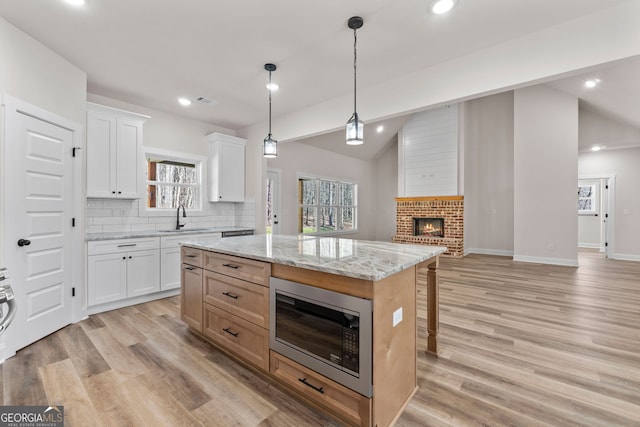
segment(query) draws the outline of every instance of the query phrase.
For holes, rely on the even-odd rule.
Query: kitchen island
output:
[[[417,389],[416,364],[417,338],[417,269],[427,269],[427,352],[437,356],[438,304],[438,257],[446,248],[325,237],[256,235],[212,240],[196,238],[183,243],[181,277],[181,316],[191,330],[319,409],[351,425],[384,426],[393,424]],[[269,347],[274,341],[274,283],[282,281],[371,302],[370,337],[362,337],[369,345],[368,355],[360,349],[361,366],[369,366],[370,391],[359,389],[331,376],[321,374],[316,360],[307,363]],[[367,329],[361,324],[360,332]]]

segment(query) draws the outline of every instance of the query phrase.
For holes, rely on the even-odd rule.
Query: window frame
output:
[[[144,163],[143,170],[143,188],[144,197],[139,200],[139,210],[140,216],[164,216],[168,217],[176,215],[176,208],[152,208],[148,207],[148,186],[150,182],[156,182],[148,180],[148,158],[155,158],[182,163],[195,164],[198,193],[195,208],[188,208],[189,214],[197,216],[206,215],[205,208],[207,193],[207,184],[206,175],[208,158],[204,156],[168,150],[149,147],[143,147],[143,159]]]
[[[340,178],[329,177],[303,173],[297,173],[297,202],[298,220],[297,229],[299,235],[309,236],[320,235],[324,236],[354,234],[358,233],[358,183],[354,181]],[[320,203],[320,181],[351,185],[353,194],[353,205],[327,204]],[[337,208],[337,213],[336,217],[339,218],[343,209],[348,208],[353,210],[353,228],[345,230],[331,230],[323,231],[319,230],[320,225],[319,218],[319,213],[321,208]],[[306,233],[303,231],[302,216],[301,210],[308,206],[316,209],[317,215],[315,227],[315,231]],[[315,199],[316,203],[312,205],[303,204],[301,189],[301,180],[310,180],[315,181]],[[340,201],[340,196],[336,194],[336,200]]]

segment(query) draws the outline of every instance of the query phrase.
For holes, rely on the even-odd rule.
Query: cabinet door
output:
[[[181,251],[179,246],[162,249],[161,256],[161,290],[174,289],[180,287],[180,271]]]
[[[181,288],[180,301],[181,319],[192,328],[202,333],[203,304],[202,297],[202,269],[191,265],[183,264],[181,268]]]
[[[120,300],[127,297],[127,259],[126,254],[121,253],[88,256],[88,305],[95,305]]]
[[[149,250],[145,251],[127,252],[127,296],[130,297],[152,293],[160,290],[159,265],[159,250]]]
[[[116,152],[117,156],[115,172],[116,174],[117,196],[121,198],[140,198],[139,183],[138,175],[140,170],[140,151],[142,127],[141,123],[137,121],[119,118],[117,122]]]
[[[245,147],[235,144],[221,143],[221,150],[222,154],[221,157],[222,161],[219,166],[220,170],[220,189],[219,200],[224,201],[237,202],[244,201],[244,179]]]
[[[116,190],[115,174],[116,150],[116,117],[95,112],[89,111],[87,114],[87,197],[106,198],[112,198],[117,197]]]
[[[245,141],[239,138],[232,137],[216,134],[211,134],[209,141],[209,201],[214,202],[222,201],[231,202],[240,202],[244,201],[245,166]]]

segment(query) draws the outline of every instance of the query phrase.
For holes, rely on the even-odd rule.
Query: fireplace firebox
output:
[[[444,237],[444,218],[419,218],[413,217],[414,231],[414,236],[437,237]]]

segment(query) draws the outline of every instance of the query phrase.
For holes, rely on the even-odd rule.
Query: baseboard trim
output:
[[[597,249],[601,249],[601,247],[602,247],[600,243],[578,243],[578,247],[580,248]]]
[[[523,262],[556,265],[563,266],[578,267],[578,259],[568,259],[554,258],[538,257],[517,255],[513,255],[513,261]]]
[[[513,257],[513,251],[511,250],[486,249],[482,248],[469,248],[465,251],[465,255],[471,254],[471,253],[475,254],[490,255],[500,256],[504,256]]]
[[[611,259],[630,261],[640,261],[640,255],[626,254],[619,254],[617,253],[612,255]]]

